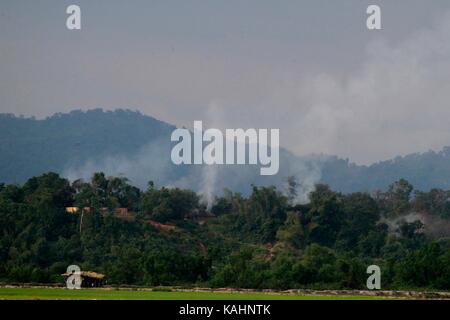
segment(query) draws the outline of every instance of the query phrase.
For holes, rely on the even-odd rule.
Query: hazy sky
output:
[[[401,154],[439,149],[450,142],[450,2],[446,0],[319,0],[281,0],[140,1],[88,0],[84,1],[40,0],[0,0],[0,111],[42,117],[58,112],[99,107],[107,109],[130,108],[177,125],[192,126],[193,120],[202,120],[212,126],[223,128],[281,128],[281,145],[299,154],[321,152],[339,155],[360,163],[369,163]],[[369,4],[381,5],[383,31],[370,31],[365,28],[366,9]],[[71,4],[80,5],[82,12],[82,31],[66,30],[66,7]]]

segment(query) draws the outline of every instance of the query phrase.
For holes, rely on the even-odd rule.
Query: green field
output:
[[[333,296],[299,295],[288,295],[261,293],[232,293],[210,292],[176,292],[132,290],[96,289],[90,289],[72,290],[60,288],[0,288],[0,299],[17,300],[364,300],[381,299],[380,297],[358,296]]]

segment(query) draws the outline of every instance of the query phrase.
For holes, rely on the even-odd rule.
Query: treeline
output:
[[[157,188],[151,181],[145,191],[133,187],[124,177],[107,177],[102,173],[96,173],[90,181],[75,181],[71,183],[53,172],[29,179],[24,185],[0,185],[0,282],[34,282],[39,283],[62,282],[61,275],[69,265],[78,264],[82,269],[105,273],[109,284],[148,285],[197,285],[217,287],[260,288],[286,289],[291,288],[365,288],[367,266],[374,264],[381,266],[383,289],[413,289],[417,288],[450,289],[450,247],[449,232],[437,236],[419,220],[410,220],[411,214],[423,214],[440,220],[444,226],[450,219],[450,191],[436,189],[426,192],[413,191],[413,186],[403,179],[393,183],[386,192],[341,194],[319,184],[309,197],[309,203],[302,205],[295,204],[297,184],[294,178],[288,179],[286,190],[280,191],[273,187],[253,187],[252,193],[246,197],[228,190],[207,209],[200,196],[192,191],[173,188]],[[114,210],[119,207],[128,209],[134,218],[125,220],[115,215]],[[77,213],[66,213],[67,206],[80,208]],[[170,229],[159,228],[158,225],[171,225]]]

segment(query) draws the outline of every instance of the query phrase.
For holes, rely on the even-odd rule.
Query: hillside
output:
[[[144,192],[129,184],[125,178],[109,177],[97,172],[90,181],[72,183],[54,173],[31,178],[23,185],[0,185],[0,283],[63,283],[62,275],[69,265],[79,265],[81,270],[94,271],[106,275],[109,284],[126,285],[269,289],[279,290],[294,289],[362,289],[366,287],[367,266],[375,264],[383,270],[383,290],[414,289],[446,290],[450,289],[450,272],[449,206],[447,201],[450,191],[441,190],[437,198],[435,192],[411,194],[412,187],[404,180],[396,182],[388,191],[374,198],[364,193],[341,194],[324,185],[318,185],[310,195],[310,202],[305,205],[293,205],[289,197],[273,187],[254,187],[248,197],[231,192],[213,201],[211,209],[207,211],[199,195],[187,189],[149,187]],[[412,213],[423,212],[422,216],[410,220]],[[72,207],[85,209],[74,211],[68,209]]]
[[[340,159],[336,157],[329,157],[322,167],[322,180],[327,183],[335,189],[344,192],[367,191],[371,191],[375,189],[385,189],[394,181],[404,178],[411,182],[418,190],[428,190],[435,188],[450,189],[450,147],[446,147],[441,151],[437,152],[433,151],[429,151],[425,153],[416,153],[393,159],[376,163],[369,166],[359,166],[352,163],[347,160]]]
[[[32,118],[23,118],[8,114],[0,114],[0,181],[11,183],[20,183],[26,181],[29,177],[49,171],[63,173],[71,168],[76,168],[87,162],[97,163],[109,157],[126,157],[137,154],[142,147],[153,141],[161,140],[171,133],[174,127],[150,117],[127,110],[118,110],[113,112],[96,109],[84,112],[78,110],[65,114],[56,114],[43,120],[36,120]],[[170,144],[165,144],[168,151]]]
[[[89,179],[94,171],[103,171],[110,175],[125,175],[137,186],[145,188],[148,181],[152,180],[159,185],[172,185],[189,188],[211,194],[221,192],[225,187],[249,194],[250,184],[282,186],[288,176],[295,175],[300,184],[299,195],[302,201],[307,193],[311,191],[315,183],[322,182],[329,184],[333,189],[344,192],[369,191],[380,188],[385,189],[390,183],[404,177],[419,189],[426,190],[436,187],[446,189],[450,188],[450,148],[446,148],[442,151],[408,155],[368,166],[359,166],[335,156],[319,156],[297,157],[286,150],[280,150],[280,172],[274,177],[260,177],[257,166],[227,166],[213,167],[191,166],[174,166],[170,160],[170,134],[175,127],[143,114],[127,110],[105,111],[97,109],[84,112],[78,110],[65,114],[57,114],[42,120],[19,117],[9,114],[0,114],[0,181],[7,183],[23,183],[30,177],[50,171],[55,171],[71,179],[80,178]]]

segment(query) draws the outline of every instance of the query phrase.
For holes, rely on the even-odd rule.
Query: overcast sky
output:
[[[211,126],[222,128],[281,128],[281,145],[300,155],[320,152],[338,155],[359,163],[369,163],[408,153],[439,149],[450,143],[450,2],[446,0],[341,0],[298,0],[146,1],[121,1],[1,0],[0,5],[0,112],[4,112],[42,117],[58,112],[99,107],[107,109],[129,108],[177,125],[192,126],[193,120],[202,120]],[[365,28],[366,9],[369,4],[379,4],[382,9],[382,31],[370,31]],[[66,6],[77,3],[82,9],[82,31],[66,30]]]

